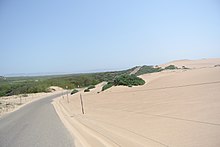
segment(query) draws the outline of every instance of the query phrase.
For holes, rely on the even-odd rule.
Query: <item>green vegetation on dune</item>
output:
[[[108,82],[107,84],[102,87],[102,91],[106,90],[110,88],[114,85],[113,82]]]
[[[161,67],[158,67],[148,66],[145,65],[141,67],[139,71],[136,72],[138,73],[134,74],[138,76],[140,75],[150,73],[159,72],[163,70]]]
[[[137,76],[148,73],[159,72],[165,69],[163,69],[159,67],[147,66],[142,66],[138,72],[134,75],[128,75],[133,71],[138,67],[136,67],[126,70],[119,71],[105,72],[94,73],[80,74],[76,74],[51,76],[47,76],[25,77],[10,77],[6,79],[7,78],[1,77],[0,80],[0,96],[7,96],[21,94],[33,93],[44,92],[48,92],[48,88],[51,86],[57,86],[61,87],[65,89],[71,89],[78,88],[87,87],[88,90],[94,88],[96,84],[100,83],[101,82],[106,81],[109,83],[104,86],[103,86],[102,90],[106,90],[114,85],[125,85],[130,87],[136,85],[140,85],[144,84],[144,81],[143,81],[137,77],[135,76]],[[166,69],[170,70],[172,69],[176,69],[178,68],[173,65],[171,65],[165,68]]]
[[[78,90],[77,89],[73,89],[71,92],[71,96],[72,95],[78,92]]]
[[[129,75],[126,74],[119,76],[115,78],[113,82],[115,86],[121,85],[126,86],[133,86],[144,85],[145,83],[146,82],[142,79],[134,75]]]
[[[102,91],[103,91],[112,87],[113,86],[117,86],[121,85],[130,87],[134,86],[143,85],[145,84],[145,81],[144,80],[140,78],[135,75],[124,74],[116,77],[115,78],[113,81],[114,82],[109,82],[105,85],[102,87]]]
[[[172,70],[177,69],[179,68],[173,65],[168,65],[170,66],[165,67],[165,70]]]
[[[90,92],[90,89],[85,89],[84,92]]]
[[[179,69],[179,68],[173,65],[170,65],[164,68],[158,67],[157,65],[156,67],[152,66],[147,66],[145,65],[141,67],[140,70],[134,75],[138,75],[137,76],[145,74],[150,73],[160,72],[164,70],[170,70]],[[182,69],[190,69],[184,66],[183,67]]]
[[[94,89],[95,87],[95,85],[90,85],[90,87],[89,85],[87,89]]]
[[[25,81],[27,82],[17,83],[8,83],[0,85],[0,96],[5,96],[21,94],[30,93],[47,92],[48,92],[48,89],[49,85],[47,83],[41,82],[27,81],[29,82]]]
[[[6,79],[4,77],[0,78],[0,96],[7,96],[21,94],[31,93],[44,92],[48,92],[48,88],[51,86],[57,86],[61,87],[65,89],[71,89],[83,87],[87,87],[91,90],[94,86],[92,85],[95,85],[103,81],[112,81],[115,77],[120,75],[123,74],[129,74],[133,69],[134,68],[131,69],[119,71],[105,72],[96,73],[80,74],[62,75],[56,76],[47,76],[27,77],[10,77]]]
[[[84,91],[85,92],[90,92],[90,89],[94,89],[96,87],[93,85],[91,85],[87,87]]]

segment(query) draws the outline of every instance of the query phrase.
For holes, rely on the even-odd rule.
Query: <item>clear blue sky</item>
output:
[[[15,73],[36,73],[59,72],[84,72],[109,69],[122,69],[137,65],[150,64],[158,64],[178,59],[192,59],[220,57],[220,0],[212,0],[147,0],[59,0],[0,0],[0,75],[5,75]]]

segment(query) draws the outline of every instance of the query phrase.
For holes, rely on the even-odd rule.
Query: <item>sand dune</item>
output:
[[[196,69],[184,70],[165,71],[158,73],[153,73],[140,76],[146,80],[146,84],[142,86],[129,88],[121,86],[112,88],[100,93],[102,83],[97,85],[95,89],[88,93],[81,92],[84,101],[85,111],[85,115],[82,114],[80,104],[79,93],[70,97],[70,103],[67,103],[66,98],[60,98],[55,100],[54,105],[59,115],[67,127],[75,137],[77,146],[94,147],[102,147],[106,146],[121,147],[171,147],[220,147],[220,142],[219,138],[220,134],[220,67],[214,67],[214,65],[219,64],[220,59],[204,59],[206,60],[192,61],[187,60],[175,62],[176,65],[182,65],[195,68]],[[202,67],[209,67],[207,68],[200,68]]]
[[[214,67],[216,65],[220,65],[220,58],[211,58],[213,59],[209,59],[193,60],[178,60],[174,61],[164,64],[160,65],[161,67],[165,67],[169,65],[174,65],[180,68],[183,66],[190,68],[201,68]]]

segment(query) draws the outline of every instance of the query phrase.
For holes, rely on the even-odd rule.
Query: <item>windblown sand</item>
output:
[[[88,93],[81,92],[69,97],[71,102],[67,103],[67,96],[55,100],[54,105],[58,114],[63,122],[73,135],[77,146],[94,147],[104,147],[108,146],[119,147],[181,147],[220,147],[220,67],[214,67],[215,64],[220,64],[219,60],[213,64],[203,67],[203,65],[212,61],[206,61],[202,60],[198,61],[191,61],[191,65],[195,65],[194,69],[186,70],[164,71],[164,72],[142,75],[141,77],[146,80],[146,85],[131,88],[121,86],[112,88],[100,93],[96,93],[101,90],[103,83],[97,85],[95,89]],[[86,114],[82,115],[80,104],[80,93],[82,94]]]

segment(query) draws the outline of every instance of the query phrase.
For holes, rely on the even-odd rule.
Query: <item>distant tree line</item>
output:
[[[144,81],[141,79],[137,77],[137,76],[148,73],[159,72],[165,70],[169,70],[176,69],[178,68],[173,65],[171,65],[163,69],[159,67],[147,66],[142,66],[138,72],[134,75],[129,75],[136,67],[126,70],[119,71],[105,72],[96,73],[80,74],[65,75],[55,76],[51,76],[29,77],[17,77],[7,78],[7,81],[3,78],[0,79],[0,96],[6,96],[22,94],[34,93],[43,92],[49,92],[49,87],[52,86],[58,86],[64,88],[73,89],[77,88],[88,87],[86,91],[91,91],[89,90],[95,87],[93,86],[101,82],[105,81],[109,82],[102,88],[104,90],[109,88],[115,85],[115,86],[120,85],[130,86],[143,85]]]

